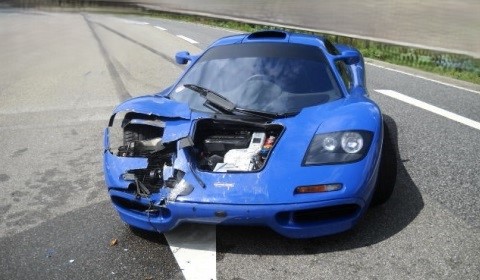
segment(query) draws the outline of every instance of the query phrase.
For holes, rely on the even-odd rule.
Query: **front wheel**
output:
[[[377,206],[385,203],[391,196],[393,192],[396,180],[397,174],[397,155],[395,145],[392,139],[391,133],[388,127],[384,121],[383,125],[384,133],[384,139],[383,143],[378,176],[374,192],[371,203],[371,206]]]
[[[159,136],[159,132],[155,129],[146,125],[136,124],[132,124],[129,122],[133,119],[138,119],[153,120],[153,118],[139,114],[134,113],[130,113],[123,121],[122,127],[124,128],[123,135],[123,143],[126,147],[132,142],[139,141],[148,140]]]

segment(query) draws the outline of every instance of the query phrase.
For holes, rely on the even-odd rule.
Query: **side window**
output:
[[[350,90],[353,84],[351,72],[349,67],[342,61],[337,61],[336,64],[337,69],[339,72],[341,76],[347,90]]]

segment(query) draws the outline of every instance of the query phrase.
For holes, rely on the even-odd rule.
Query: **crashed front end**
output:
[[[189,108],[179,103],[156,97],[141,97],[122,104],[114,111],[104,135],[104,168],[105,178],[113,204],[123,220],[128,224],[142,229],[162,232],[170,230],[183,221],[195,221],[199,219],[204,222],[219,223],[226,219],[226,211],[218,211],[218,207],[212,207],[211,213],[202,212],[209,207],[195,207],[178,198],[191,194],[194,189],[203,189],[207,187],[198,173],[215,173],[224,175],[228,172],[256,172],[262,169],[275,142],[282,132],[283,126],[276,124],[266,124],[229,120],[218,120],[201,116],[192,117]],[[158,115],[152,113],[155,105],[170,109]],[[209,203],[215,203],[216,198],[203,198],[199,202],[204,206]],[[229,189],[231,185],[217,182],[214,186]]]
[[[331,234],[347,230],[354,226],[365,211],[374,189],[379,164],[378,160],[381,140],[379,133],[374,135],[370,150],[363,160],[350,164],[303,166],[305,152],[309,147],[311,137],[323,129],[327,131],[333,128],[327,125],[309,125],[305,120],[321,115],[312,109],[306,110],[294,118],[272,121],[247,121],[239,119],[219,119],[211,115],[192,112],[187,105],[160,97],[143,97],[127,101],[116,109],[105,132],[104,170],[106,183],[112,201],[122,220],[133,227],[151,231],[166,232],[183,222],[220,224],[257,225],[267,226],[287,237],[304,238]],[[302,194],[297,191],[304,186],[315,186],[320,184],[325,190],[319,193]],[[333,115],[325,106],[322,114]],[[349,114],[346,109],[344,120],[349,123]],[[375,131],[377,128],[365,126],[366,130]],[[351,113],[351,118],[358,117],[355,113]]]

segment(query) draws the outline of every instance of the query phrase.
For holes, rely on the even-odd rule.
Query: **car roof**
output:
[[[258,32],[229,36],[221,38],[212,44],[210,47],[222,46],[223,45],[239,44],[258,43],[262,42],[275,43],[292,43],[297,44],[308,45],[318,47],[325,52],[333,54],[331,50],[329,51],[326,45],[333,45],[321,36],[297,33],[293,33],[284,31],[274,30],[268,30],[264,31],[258,31]]]

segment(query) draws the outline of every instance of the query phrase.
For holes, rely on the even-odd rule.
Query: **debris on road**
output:
[[[49,248],[48,250],[47,248],[46,257],[49,258],[50,258],[54,255],[55,251],[54,249]]]
[[[109,243],[110,246],[116,246],[118,243],[118,239],[114,238],[112,238]]]

